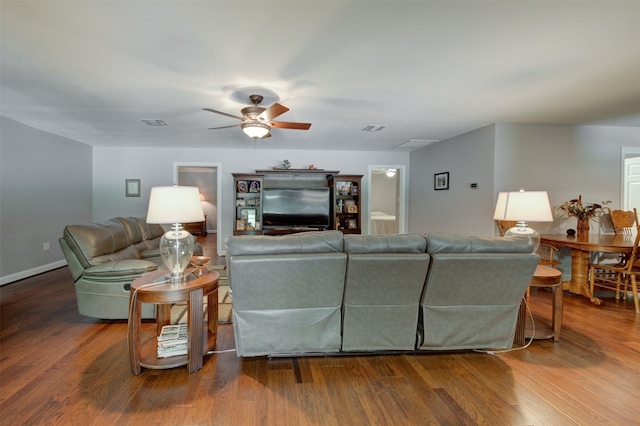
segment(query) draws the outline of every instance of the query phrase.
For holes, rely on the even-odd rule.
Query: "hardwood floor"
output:
[[[202,370],[189,375],[185,367],[169,370],[144,370],[140,376],[131,374],[127,352],[126,321],[101,321],[78,315],[71,276],[66,267],[1,287],[0,423],[4,425],[112,425],[119,424],[210,425],[552,425],[639,424],[640,405],[640,316],[634,313],[632,304],[606,298],[604,306],[596,307],[580,296],[565,293],[564,318],[560,341],[535,341],[526,349],[495,355],[471,352],[424,354],[294,358],[237,358],[233,351],[207,356]],[[530,304],[534,314],[548,319],[551,311],[551,292],[532,290]],[[219,326],[218,350],[234,349],[232,324]],[[207,253],[215,255],[215,235],[199,238]],[[152,333],[152,322],[142,326]]]

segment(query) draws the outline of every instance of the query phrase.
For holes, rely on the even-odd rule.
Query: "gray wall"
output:
[[[427,146],[411,153],[409,185],[409,232],[417,233],[438,232],[478,235],[491,235],[494,204],[494,166],[495,126],[491,125],[445,141]],[[449,172],[449,190],[434,190],[434,174]],[[470,189],[470,183],[478,183],[478,189]]]
[[[304,168],[313,163],[320,168],[340,170],[345,173],[363,174],[363,186],[368,187],[368,165],[408,165],[409,232],[420,233],[435,231],[491,236],[497,233],[492,219],[497,191],[514,189],[547,190],[556,213],[555,206],[580,194],[588,201],[613,200],[612,208],[620,205],[620,160],[622,146],[640,147],[640,129],[631,127],[575,126],[505,124],[491,125],[412,152],[366,152],[290,151],[250,150],[113,148],[93,147],[31,128],[6,118],[1,118],[0,149],[0,285],[65,264],[57,240],[66,224],[106,220],[116,216],[145,216],[151,186],[173,184],[174,164],[195,161],[221,163],[221,219],[218,234],[221,241],[232,233],[232,172],[251,172],[279,165],[286,157],[295,168]],[[561,232],[575,224],[569,219],[558,218],[553,224],[534,224],[540,232]],[[142,179],[142,193],[140,198],[124,197],[126,178]],[[450,172],[450,190],[433,191],[433,173]],[[362,206],[368,206],[368,194],[364,191]],[[42,251],[43,241],[50,243],[50,251]],[[477,189],[470,189],[471,182],[479,183]]]
[[[66,224],[88,222],[92,217],[92,148],[87,145],[34,129],[7,118],[0,117],[0,285],[64,265],[63,256],[58,243]],[[51,249],[44,251],[42,245],[48,241]]]
[[[523,188],[527,190],[547,190],[555,217],[554,223],[539,223],[530,225],[542,233],[564,233],[567,228],[575,228],[575,218],[564,218],[556,208],[563,202],[581,195],[585,201],[596,202],[612,200],[611,208],[620,208],[621,170],[621,147],[640,147],[640,127],[582,126],[521,124],[495,124],[459,136],[412,152],[410,161],[409,232],[426,232],[435,231],[490,236],[498,234],[492,218],[498,192]],[[433,191],[433,174],[450,171],[450,189],[446,191]],[[478,189],[470,189],[471,182],[478,182]]]
[[[294,168],[306,169],[311,164],[326,170],[337,170],[343,173],[363,175],[363,189],[368,187],[368,167],[373,164],[380,165],[391,164],[408,166],[410,153],[406,152],[357,152],[341,151],[337,153],[329,151],[301,150],[272,150],[259,148],[238,150],[165,148],[163,149],[94,147],[94,221],[102,221],[118,215],[145,216],[151,187],[162,185],[173,185],[174,165],[196,161],[204,163],[219,163],[221,199],[218,205],[219,218],[218,223],[218,252],[224,249],[223,241],[233,233],[233,217],[235,204],[232,172],[254,173],[256,169],[268,169],[281,165],[284,159],[288,159]],[[141,178],[141,198],[124,198],[124,182],[126,178]],[[368,229],[368,212],[363,212],[363,229]],[[362,206],[368,206],[368,195],[366,189],[362,195]]]

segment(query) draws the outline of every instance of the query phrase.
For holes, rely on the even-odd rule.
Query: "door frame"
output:
[[[216,249],[218,256],[223,256],[223,248],[221,227],[222,221],[222,210],[221,206],[222,188],[222,163],[214,162],[173,162],[173,179],[174,185],[178,184],[179,167],[190,167],[215,168],[216,172],[216,189],[217,193],[216,200],[216,221],[217,225],[216,234]]]
[[[626,156],[630,154],[636,154],[640,157],[640,147],[623,146],[621,149],[620,174],[621,174],[620,185],[620,209],[629,210],[629,201],[627,196],[626,173]]]

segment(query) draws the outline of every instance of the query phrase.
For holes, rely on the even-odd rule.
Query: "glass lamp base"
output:
[[[163,235],[160,242],[160,251],[163,262],[170,272],[167,276],[168,280],[172,283],[181,283],[187,280],[188,275],[184,272],[189,263],[194,251],[195,245],[195,238],[187,231],[183,230],[181,224],[175,224],[172,229]]]
[[[527,227],[526,223],[522,222],[519,222],[518,225],[506,231],[504,235],[506,237],[511,237],[528,238],[533,247],[532,252],[535,253],[537,252],[540,244],[540,237],[538,232],[531,228]]]

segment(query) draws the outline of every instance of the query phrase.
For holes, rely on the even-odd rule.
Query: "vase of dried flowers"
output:
[[[588,236],[590,228],[589,219],[578,219],[577,222],[577,237],[580,238]]]
[[[586,237],[589,233],[590,225],[589,221],[598,214],[604,212],[603,206],[612,202],[610,201],[603,201],[602,204],[592,203],[582,203],[581,194],[577,199],[573,199],[564,203],[557,208],[564,211],[570,217],[577,217],[577,238]]]

